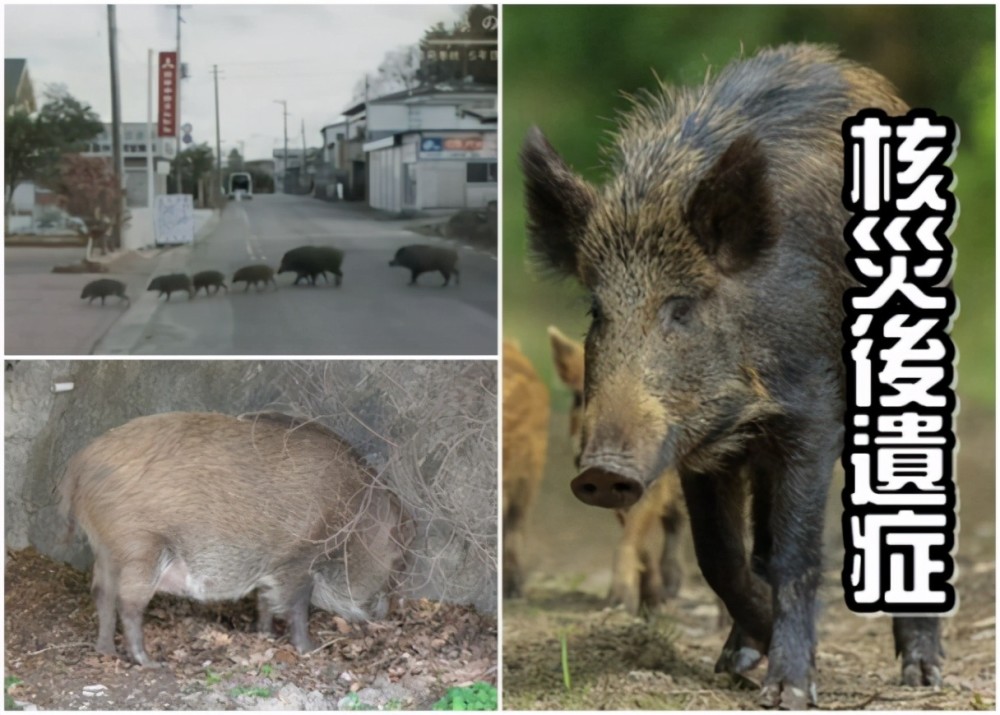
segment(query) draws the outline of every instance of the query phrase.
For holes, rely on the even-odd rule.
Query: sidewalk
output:
[[[145,293],[149,278],[153,273],[184,270],[190,251],[189,246],[127,251],[108,258],[108,273],[52,273],[52,266],[76,263],[85,257],[85,248],[29,246],[9,246],[5,246],[5,354],[9,356],[34,355],[89,355],[118,320],[145,325],[156,309],[156,302],[147,299],[156,295]],[[132,304],[120,303],[117,297],[109,297],[102,308],[98,299],[91,304],[79,298],[84,285],[99,278],[112,278],[124,282]],[[210,218],[199,226],[198,241],[214,229],[216,222]]]

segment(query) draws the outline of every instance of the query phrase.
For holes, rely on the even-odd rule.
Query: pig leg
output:
[[[938,688],[942,685],[941,664],[945,655],[940,640],[940,619],[936,617],[900,617],[893,617],[893,630],[896,656],[902,656],[902,676],[903,684],[909,686],[930,686]]]
[[[342,272],[338,270],[338,271],[335,272],[335,285],[339,287],[340,285],[341,287],[342,279]]]
[[[262,590],[259,589],[257,596],[257,606],[258,618],[256,626],[257,631],[264,634],[273,635],[273,613],[267,600],[264,595]]]
[[[523,511],[517,506],[512,504],[503,517],[503,594],[505,598],[516,598],[523,595],[523,577],[518,557],[521,539],[521,532],[523,524]]]
[[[444,279],[444,284],[443,282],[442,287],[446,287],[450,280],[450,274],[447,270],[441,269],[439,272],[443,275]]]
[[[123,566],[121,570],[119,593],[119,605],[125,639],[126,648],[134,661],[144,667],[159,667],[160,664],[150,659],[144,647],[144,641],[142,620],[144,611],[155,592],[155,578],[154,567],[158,559],[157,554],[140,553],[138,557]]]
[[[287,614],[287,619],[290,632],[290,639],[292,643],[300,653],[308,653],[316,648],[309,635],[309,609],[313,584],[310,578],[300,586],[294,593],[289,603]]]
[[[746,642],[758,643],[756,662],[770,640],[772,622],[771,595],[769,585],[750,569],[743,540],[743,522],[744,488],[737,469],[733,468],[710,474],[682,473],[682,484],[687,505],[698,563],[707,582],[721,599],[737,624],[723,652],[724,659],[727,651],[738,653]],[[743,653],[738,659],[723,662],[723,669],[732,672],[741,672],[756,664],[752,653]]]
[[[837,449],[832,447],[828,453],[817,455],[790,454],[785,469],[772,474],[773,484],[770,519],[771,551],[767,567],[773,596],[774,623],[768,652],[769,666],[761,691],[761,703],[766,707],[801,710],[816,702],[815,670],[816,622],[816,595],[821,573],[822,542],[825,505]]]
[[[414,285],[417,283],[417,279],[420,273],[418,271],[411,269],[411,280],[409,284],[410,285]]]
[[[684,524],[684,516],[675,496],[675,502],[667,505],[661,518],[661,522],[664,534],[664,542],[660,562],[660,568],[662,575],[663,596],[667,599],[677,597],[682,579],[682,570],[680,560],[680,546]]]
[[[97,548],[95,552],[94,577],[92,589],[97,611],[99,628],[96,648],[97,652],[107,655],[117,655],[114,642],[117,620],[116,605],[118,596],[116,587],[118,582],[117,576],[112,568],[110,558],[103,549]]]
[[[454,275],[455,279],[455,286],[460,285],[459,274],[459,270],[456,268],[452,268],[451,270]]]

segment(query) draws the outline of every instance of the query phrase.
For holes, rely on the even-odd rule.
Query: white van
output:
[[[250,174],[246,172],[236,172],[229,175],[229,184],[228,197],[230,200],[235,199],[253,199],[252,186],[252,178]]]

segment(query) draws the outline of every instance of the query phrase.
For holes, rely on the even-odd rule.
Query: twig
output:
[[[81,643],[76,643],[56,645],[51,646],[32,652],[26,653],[25,657],[35,656],[50,650],[57,649],[65,649],[83,647],[89,647],[93,645],[89,642],[83,642]]]

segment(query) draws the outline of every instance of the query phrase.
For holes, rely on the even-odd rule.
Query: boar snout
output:
[[[575,496],[587,505],[612,509],[620,509],[630,507],[638,501],[644,492],[643,483],[629,468],[615,460],[586,460],[584,470],[571,483],[571,488]]]

